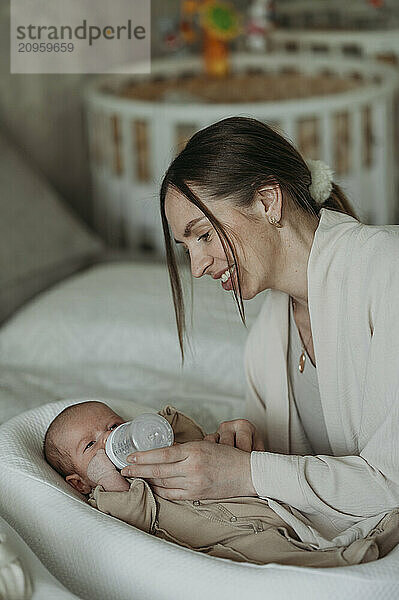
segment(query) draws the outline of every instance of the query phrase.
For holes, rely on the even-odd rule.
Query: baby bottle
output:
[[[149,413],[143,413],[131,421],[122,424],[112,431],[106,440],[105,451],[108,457],[119,470],[131,464],[127,460],[127,456],[136,451],[141,451],[170,446],[174,443],[174,435],[172,427],[166,419],[159,414]]]

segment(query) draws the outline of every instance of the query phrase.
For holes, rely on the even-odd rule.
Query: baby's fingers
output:
[[[214,432],[214,433],[207,434],[203,439],[203,440],[212,442],[217,443],[219,443],[219,440],[220,436],[218,432]]]
[[[254,438],[253,450],[256,451],[265,451],[265,449],[264,442],[256,430]]]
[[[241,431],[237,430],[235,434],[235,445],[237,448],[242,450],[246,452],[251,452],[252,448],[252,434],[247,432],[248,431]]]

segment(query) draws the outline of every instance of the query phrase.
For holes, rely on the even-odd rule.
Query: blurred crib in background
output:
[[[397,192],[394,157],[393,109],[399,82],[399,74],[393,67],[370,60],[360,60],[331,57],[323,58],[310,53],[299,53],[294,55],[282,54],[259,55],[249,54],[233,54],[231,75],[225,80],[206,79],[201,73],[201,61],[195,58],[165,59],[153,62],[151,76],[104,76],[92,82],[86,93],[86,109],[93,191],[94,224],[110,245],[153,250],[158,255],[163,255],[163,239],[159,216],[158,197],[161,179],[171,160],[195,131],[226,117],[236,115],[254,117],[271,125],[293,142],[306,158],[322,159],[335,169],[337,182],[343,186],[361,219],[372,224],[393,223],[396,217]]]
[[[399,64],[399,29],[377,30],[359,30],[341,29],[337,30],[313,29],[303,29],[292,28],[288,29],[278,29],[272,32],[269,37],[269,49],[273,51],[293,53],[298,52],[307,52],[332,57],[354,58],[359,57],[370,57],[394,64]]]
[[[368,60],[373,59],[394,66],[399,74],[399,27],[397,13],[382,5],[378,9],[373,11],[375,20],[370,19],[370,6],[369,11],[362,15],[362,11],[358,12],[358,17],[365,17],[357,22],[348,20],[344,10],[341,21],[335,19],[336,28],[308,26],[311,28],[298,29],[298,23],[306,24],[306,12],[301,17],[300,6],[297,2],[284,8],[293,10],[291,17],[296,20],[287,21],[290,27],[286,29],[275,29],[268,38],[268,45],[269,51],[288,54],[303,53],[309,53],[326,58],[359,58]],[[399,95],[396,93],[394,100],[394,110],[392,128],[394,139],[394,173],[396,190],[399,191]],[[399,193],[396,200],[397,206],[394,223],[399,223]],[[331,10],[340,10],[336,4]],[[359,7],[365,11],[367,6]],[[330,18],[330,23],[335,20]],[[396,28],[391,28],[396,23]]]

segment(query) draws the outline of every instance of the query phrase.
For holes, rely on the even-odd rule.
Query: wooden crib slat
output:
[[[334,168],[333,153],[334,135],[332,121],[332,116],[330,111],[326,111],[321,114],[321,157],[324,162]]]
[[[386,98],[372,103],[371,114],[372,127],[374,132],[374,163],[373,167],[376,203],[377,201],[379,206],[375,208],[373,219],[374,224],[385,224],[390,223],[395,211],[395,195],[396,190],[395,179],[393,175],[394,166],[393,161],[394,152],[393,145],[393,138],[389,123],[393,123],[393,104],[392,99]]]

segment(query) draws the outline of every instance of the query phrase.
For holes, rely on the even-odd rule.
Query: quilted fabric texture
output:
[[[0,458],[2,466],[0,473],[0,510],[7,520],[26,541],[50,572],[75,594],[86,600],[171,600],[192,600],[217,597],[222,600],[233,600],[252,597],[261,599],[298,600],[313,598],[324,600],[349,597],[353,600],[391,600],[399,595],[399,547],[381,560],[362,565],[329,569],[320,569],[273,565],[260,566],[237,563],[200,554],[149,535],[92,508],[46,464],[42,455],[42,444],[45,431],[50,422],[62,409],[74,401],[63,400],[36,408],[15,417],[0,427]],[[125,418],[130,418],[149,409],[126,401],[107,400],[109,404]]]

